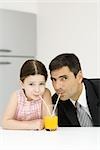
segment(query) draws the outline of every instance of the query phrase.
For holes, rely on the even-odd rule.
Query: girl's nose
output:
[[[34,90],[35,92],[39,92],[40,90],[39,86],[37,86],[39,85],[35,86]]]

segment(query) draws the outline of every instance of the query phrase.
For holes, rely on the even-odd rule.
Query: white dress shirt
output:
[[[87,103],[86,96],[86,92],[85,87],[83,82],[83,87],[82,92],[78,100],[77,100],[80,105],[82,105],[82,106],[86,112],[87,112],[90,117],[91,117]],[[77,101],[70,99],[74,106],[75,106],[75,102]]]

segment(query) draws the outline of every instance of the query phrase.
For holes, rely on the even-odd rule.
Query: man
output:
[[[78,126],[76,127],[82,126],[87,127],[96,126],[100,126],[100,121],[99,117],[100,111],[100,79],[89,79],[83,78],[83,75],[80,63],[78,57],[74,54],[69,53],[65,53],[57,56],[50,62],[49,67],[52,83],[54,88],[56,92],[52,97],[53,103],[56,103],[57,98],[60,93],[60,98],[57,106],[58,110],[58,125],[61,126],[65,127],[70,126]]]

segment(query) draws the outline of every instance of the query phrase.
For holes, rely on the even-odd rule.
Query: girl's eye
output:
[[[37,84],[32,83],[28,84],[31,86],[35,86]],[[45,83],[41,83],[38,85],[45,85]]]
[[[31,83],[28,85],[34,86],[36,84]]]

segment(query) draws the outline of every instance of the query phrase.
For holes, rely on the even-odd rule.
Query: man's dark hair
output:
[[[75,77],[80,70],[81,70],[81,66],[78,58],[75,54],[71,53],[65,53],[61,54],[57,56],[50,62],[49,66],[50,74],[52,70],[53,71],[57,69],[59,69],[66,66],[71,70],[69,71],[72,71],[74,73]]]

